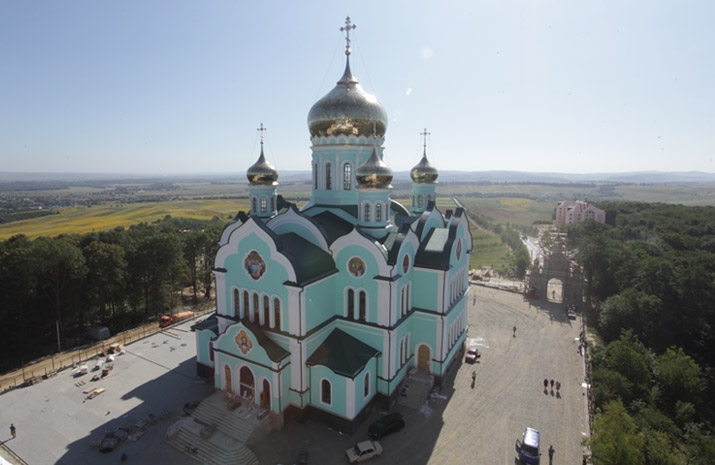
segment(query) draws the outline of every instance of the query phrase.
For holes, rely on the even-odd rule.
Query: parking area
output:
[[[420,409],[397,406],[405,418],[406,428],[382,439],[383,455],[367,463],[378,464],[515,464],[514,442],[528,425],[541,431],[541,448],[545,459],[550,443],[555,449],[554,464],[580,464],[582,456],[581,440],[588,434],[582,357],[578,352],[579,320],[569,320],[561,304],[545,302],[529,303],[519,294],[476,286],[470,288],[469,337],[478,344],[482,356],[476,364],[460,364]],[[133,464],[171,463],[181,465],[196,464],[194,460],[167,445],[162,439],[167,427],[182,414],[183,404],[205,398],[214,388],[195,377],[195,340],[187,322],[166,332],[159,333],[128,345],[126,354],[116,358],[114,371],[98,382],[89,381],[89,377],[73,378],[68,370],[29,388],[21,388],[0,396],[0,409],[6,427],[0,439],[29,464],[118,463],[120,453],[126,453]],[[302,448],[308,451],[309,463],[321,464],[346,463],[345,449],[366,438],[368,425],[382,414],[375,410],[354,435],[344,435],[317,422],[288,422],[283,430],[273,432],[253,448],[262,465],[295,463]],[[102,455],[91,443],[116,426],[141,423],[151,413],[157,420],[143,428],[144,434],[135,441],[126,441],[114,452]],[[544,388],[543,379],[560,381],[560,393]],[[91,387],[107,389],[100,395],[90,400],[83,391]],[[12,421],[18,428],[17,438],[11,439],[8,427]]]
[[[401,431],[385,437],[380,442],[384,449],[382,456],[369,460],[371,464],[423,465],[458,464],[516,464],[515,443],[528,425],[541,431],[542,463],[548,463],[547,449],[552,445],[555,451],[553,464],[581,464],[583,452],[581,442],[588,433],[583,361],[578,351],[579,321],[568,318],[562,305],[548,302],[535,303],[524,300],[521,294],[472,285],[470,289],[469,332],[467,336],[478,344],[481,356],[477,364],[461,364],[419,410],[400,406],[395,409],[405,417],[406,427]],[[288,423],[283,431],[272,433],[254,449],[263,464],[294,463],[301,448],[309,450],[310,464],[347,463],[344,450],[367,438],[367,428],[382,412],[372,412],[369,418],[354,435],[348,436],[311,421],[302,424]],[[550,385],[550,379],[561,384],[559,395]],[[543,379],[549,379],[549,388],[544,390]],[[477,375],[472,386],[472,372]]]

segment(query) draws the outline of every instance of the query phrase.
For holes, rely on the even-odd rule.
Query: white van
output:
[[[515,448],[520,461],[525,464],[534,465],[539,465],[540,461],[539,443],[540,435],[539,431],[528,426],[524,431],[522,440],[516,439]]]

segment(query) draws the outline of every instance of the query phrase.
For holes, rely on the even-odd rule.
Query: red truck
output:
[[[194,317],[194,312],[190,311],[180,312],[175,314],[169,315],[163,315],[160,317],[159,324],[160,327],[163,328],[175,323]]]

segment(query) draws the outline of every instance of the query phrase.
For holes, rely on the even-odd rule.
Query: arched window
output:
[[[314,189],[318,189],[318,167],[317,163],[313,163],[313,175],[314,185]]]
[[[349,319],[353,319],[355,318],[354,307],[354,290],[352,289],[348,289],[347,296],[348,317]]]
[[[251,321],[258,324],[259,320],[260,313],[259,306],[259,298],[258,294],[254,294],[253,297],[253,318]]]
[[[277,297],[274,300],[274,327],[279,330],[280,330],[281,326],[280,325],[280,312],[281,310],[280,305],[280,301]]]
[[[343,186],[344,190],[350,190],[351,188],[351,164],[347,162],[344,166],[343,173]]]
[[[325,167],[326,170],[325,175],[325,180],[326,190],[331,190],[332,188],[332,167],[331,163],[327,163]]]
[[[321,401],[326,404],[330,405],[332,404],[331,399],[331,384],[329,380],[325,379],[324,378],[321,382]]]
[[[243,296],[243,309],[241,313],[241,318],[243,318],[247,316],[249,311],[250,311],[249,295],[248,291],[244,291]]]
[[[381,203],[377,203],[375,207],[375,221],[377,222],[381,222],[382,220],[382,205]]]
[[[265,197],[261,197],[261,212],[265,213],[267,210],[267,200]]]
[[[418,195],[417,198],[417,205],[419,209],[423,208],[423,199],[422,195]]]
[[[275,197],[271,197],[271,211],[275,211],[276,209],[276,201]]]
[[[233,297],[234,303],[233,301],[234,307],[234,316],[240,316],[240,297],[238,289],[234,289],[233,293]]]
[[[366,373],[364,380],[364,397],[366,397],[369,395],[370,391],[370,372]]]
[[[263,301],[263,312],[264,318],[263,325],[268,326],[269,326],[270,318],[270,300],[268,296],[264,296]]]
[[[359,294],[359,320],[364,321],[365,321],[366,317],[366,295],[365,291],[360,291]]]
[[[252,210],[255,214],[257,211],[257,201],[255,197],[253,197],[252,200]]]
[[[364,206],[364,215],[363,220],[366,221],[370,221],[370,205],[367,203],[365,203]]]

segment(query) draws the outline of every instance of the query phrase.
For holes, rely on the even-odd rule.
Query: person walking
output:
[[[513,337],[515,337],[516,333],[516,326],[513,326]]]
[[[548,450],[549,460],[549,465],[553,465],[553,458],[555,451],[552,445],[551,444]]]
[[[10,431],[13,438],[17,437],[16,436],[16,428],[14,424],[11,424],[10,427]]]

